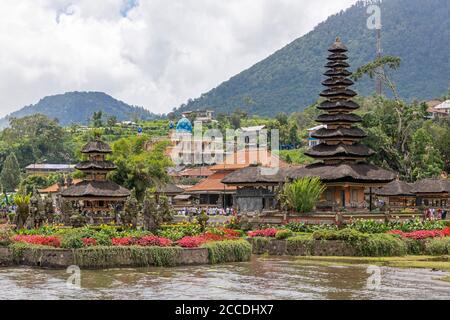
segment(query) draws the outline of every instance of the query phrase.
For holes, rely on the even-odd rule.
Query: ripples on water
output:
[[[0,268],[0,297],[4,299],[183,299],[191,300],[206,299],[377,299],[450,299],[450,284],[436,279],[450,273],[436,272],[424,269],[401,269],[382,267],[382,286],[377,290],[370,290],[366,288],[367,279],[369,275],[366,271],[367,266],[338,266],[308,265],[297,263],[295,258],[254,258],[252,262],[211,266],[135,269],[121,269],[94,271],[82,271],[82,289],[72,289],[66,286],[66,280],[69,275],[62,271],[21,268]]]

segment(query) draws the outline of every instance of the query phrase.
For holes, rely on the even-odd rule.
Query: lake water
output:
[[[205,299],[338,299],[450,299],[450,284],[436,279],[450,274],[450,272],[433,271],[426,269],[402,269],[381,267],[381,282],[377,289],[372,289],[367,286],[367,280],[370,275],[367,271],[367,266],[359,265],[350,266],[307,264],[298,262],[297,258],[286,257],[274,258],[253,257],[252,261],[247,263],[236,263],[213,266],[204,266],[168,268],[116,269],[81,272],[81,289],[74,289],[65,284],[70,275],[63,271],[22,268],[0,268],[0,299],[156,299],[186,299],[190,300]]]

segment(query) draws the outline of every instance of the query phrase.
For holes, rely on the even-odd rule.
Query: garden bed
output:
[[[73,265],[86,269],[120,268],[127,267],[172,267],[186,265],[195,265],[214,264],[228,262],[240,262],[249,261],[251,256],[251,247],[244,239],[234,241],[210,242],[199,248],[161,247],[151,246],[147,247],[137,246],[124,246],[104,247],[100,246],[77,249],[64,249],[22,244],[15,244],[8,247],[0,247],[0,266],[27,266],[54,269],[64,269]]]

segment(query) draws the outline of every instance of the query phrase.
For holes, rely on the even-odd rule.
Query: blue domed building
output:
[[[185,117],[181,118],[183,119],[180,119],[176,127],[176,133],[182,133],[180,134],[187,133],[192,134],[193,132],[193,127],[191,121]]]

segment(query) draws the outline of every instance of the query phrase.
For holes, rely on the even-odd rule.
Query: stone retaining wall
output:
[[[76,264],[76,259],[75,250],[57,249],[24,249],[19,254],[14,254],[13,250],[6,247],[0,247],[0,266],[4,267],[9,266],[17,266],[19,265],[52,269],[63,269]],[[174,266],[183,265],[202,265],[210,263],[208,249],[204,248],[194,248],[192,249],[180,249],[173,262]],[[79,266],[90,269],[103,268],[138,267],[143,267],[139,265],[137,260],[133,259],[131,250],[124,248],[122,254],[118,255],[113,253],[105,258],[101,266],[96,267],[88,264]]]
[[[253,249],[253,254],[262,255],[260,254],[279,255],[304,256],[356,256],[356,250],[350,245],[342,241],[323,241],[315,240],[301,242],[290,243],[286,240],[264,239],[266,240],[250,239]]]

